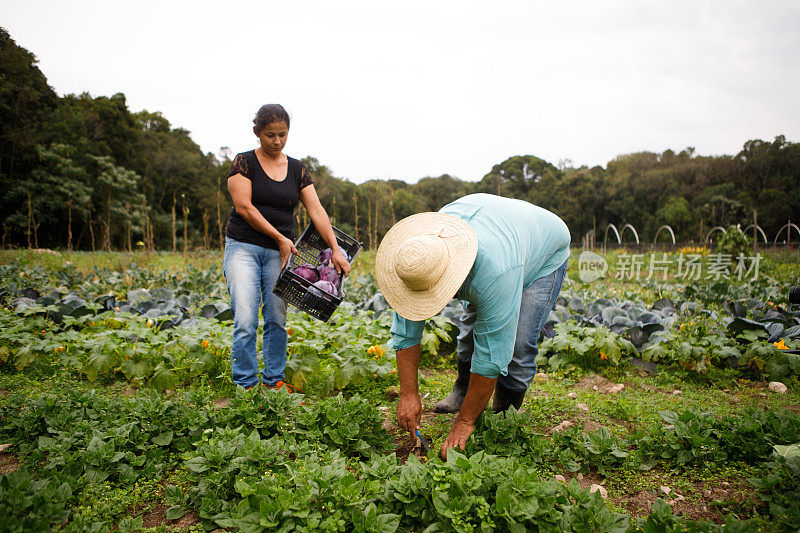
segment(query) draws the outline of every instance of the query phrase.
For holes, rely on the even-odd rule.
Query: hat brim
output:
[[[406,319],[418,321],[428,319],[441,311],[454,296],[472,268],[477,254],[477,237],[473,229],[464,221],[452,215],[433,212],[414,214],[398,222],[387,232],[379,246],[376,256],[375,265],[376,279],[382,293],[393,310]],[[410,238],[425,235],[441,236],[448,252],[448,263],[439,280],[427,289],[419,291],[409,289],[395,271],[395,257],[402,243]]]

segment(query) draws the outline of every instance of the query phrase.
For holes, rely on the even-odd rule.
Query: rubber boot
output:
[[[434,408],[434,413],[454,413],[459,411],[466,395],[470,379],[471,361],[463,361],[458,359],[458,376],[451,392],[447,397],[437,403]]]
[[[493,409],[494,413],[503,412],[513,405],[518,411],[522,405],[526,390],[518,391],[508,389],[498,382],[495,389],[493,403]]]

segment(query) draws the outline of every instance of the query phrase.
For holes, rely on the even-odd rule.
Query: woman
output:
[[[227,227],[223,268],[231,301],[234,323],[231,360],[233,382],[248,390],[259,384],[256,336],[260,305],[263,317],[263,354],[264,366],[260,381],[263,386],[276,389],[286,385],[284,381],[287,356],[286,303],[272,293],[281,270],[287,263],[291,253],[297,253],[295,246],[294,212],[299,201],[303,203],[315,227],[333,252],[332,262],[337,271],[348,275],[351,266],[340,251],[327,215],[319,200],[309,172],[302,162],[282,153],[289,133],[290,117],[281,105],[272,104],[261,106],[255,117],[253,130],[259,141],[259,146],[253,150],[237,154],[233,161],[227,182],[233,205]]]

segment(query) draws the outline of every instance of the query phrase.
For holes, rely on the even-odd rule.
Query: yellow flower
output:
[[[201,342],[201,344],[203,348],[207,348],[209,345],[209,344],[208,340],[204,339]]]
[[[375,354],[375,346],[370,346],[367,350],[368,356],[369,354],[371,356]]]
[[[785,343],[783,339],[782,339],[778,342],[774,342],[773,345],[775,345],[778,349],[785,350],[789,349],[789,347],[785,345]]]

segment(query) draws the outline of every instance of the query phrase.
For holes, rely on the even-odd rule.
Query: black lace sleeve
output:
[[[298,186],[298,190],[302,190],[304,188],[309,185],[313,185],[313,180],[311,175],[307,168],[303,164],[301,167],[301,174]]]
[[[238,153],[235,157],[231,165],[231,169],[227,177],[230,177],[236,174],[240,174],[246,178],[252,180],[249,170],[246,158],[244,153]]]

